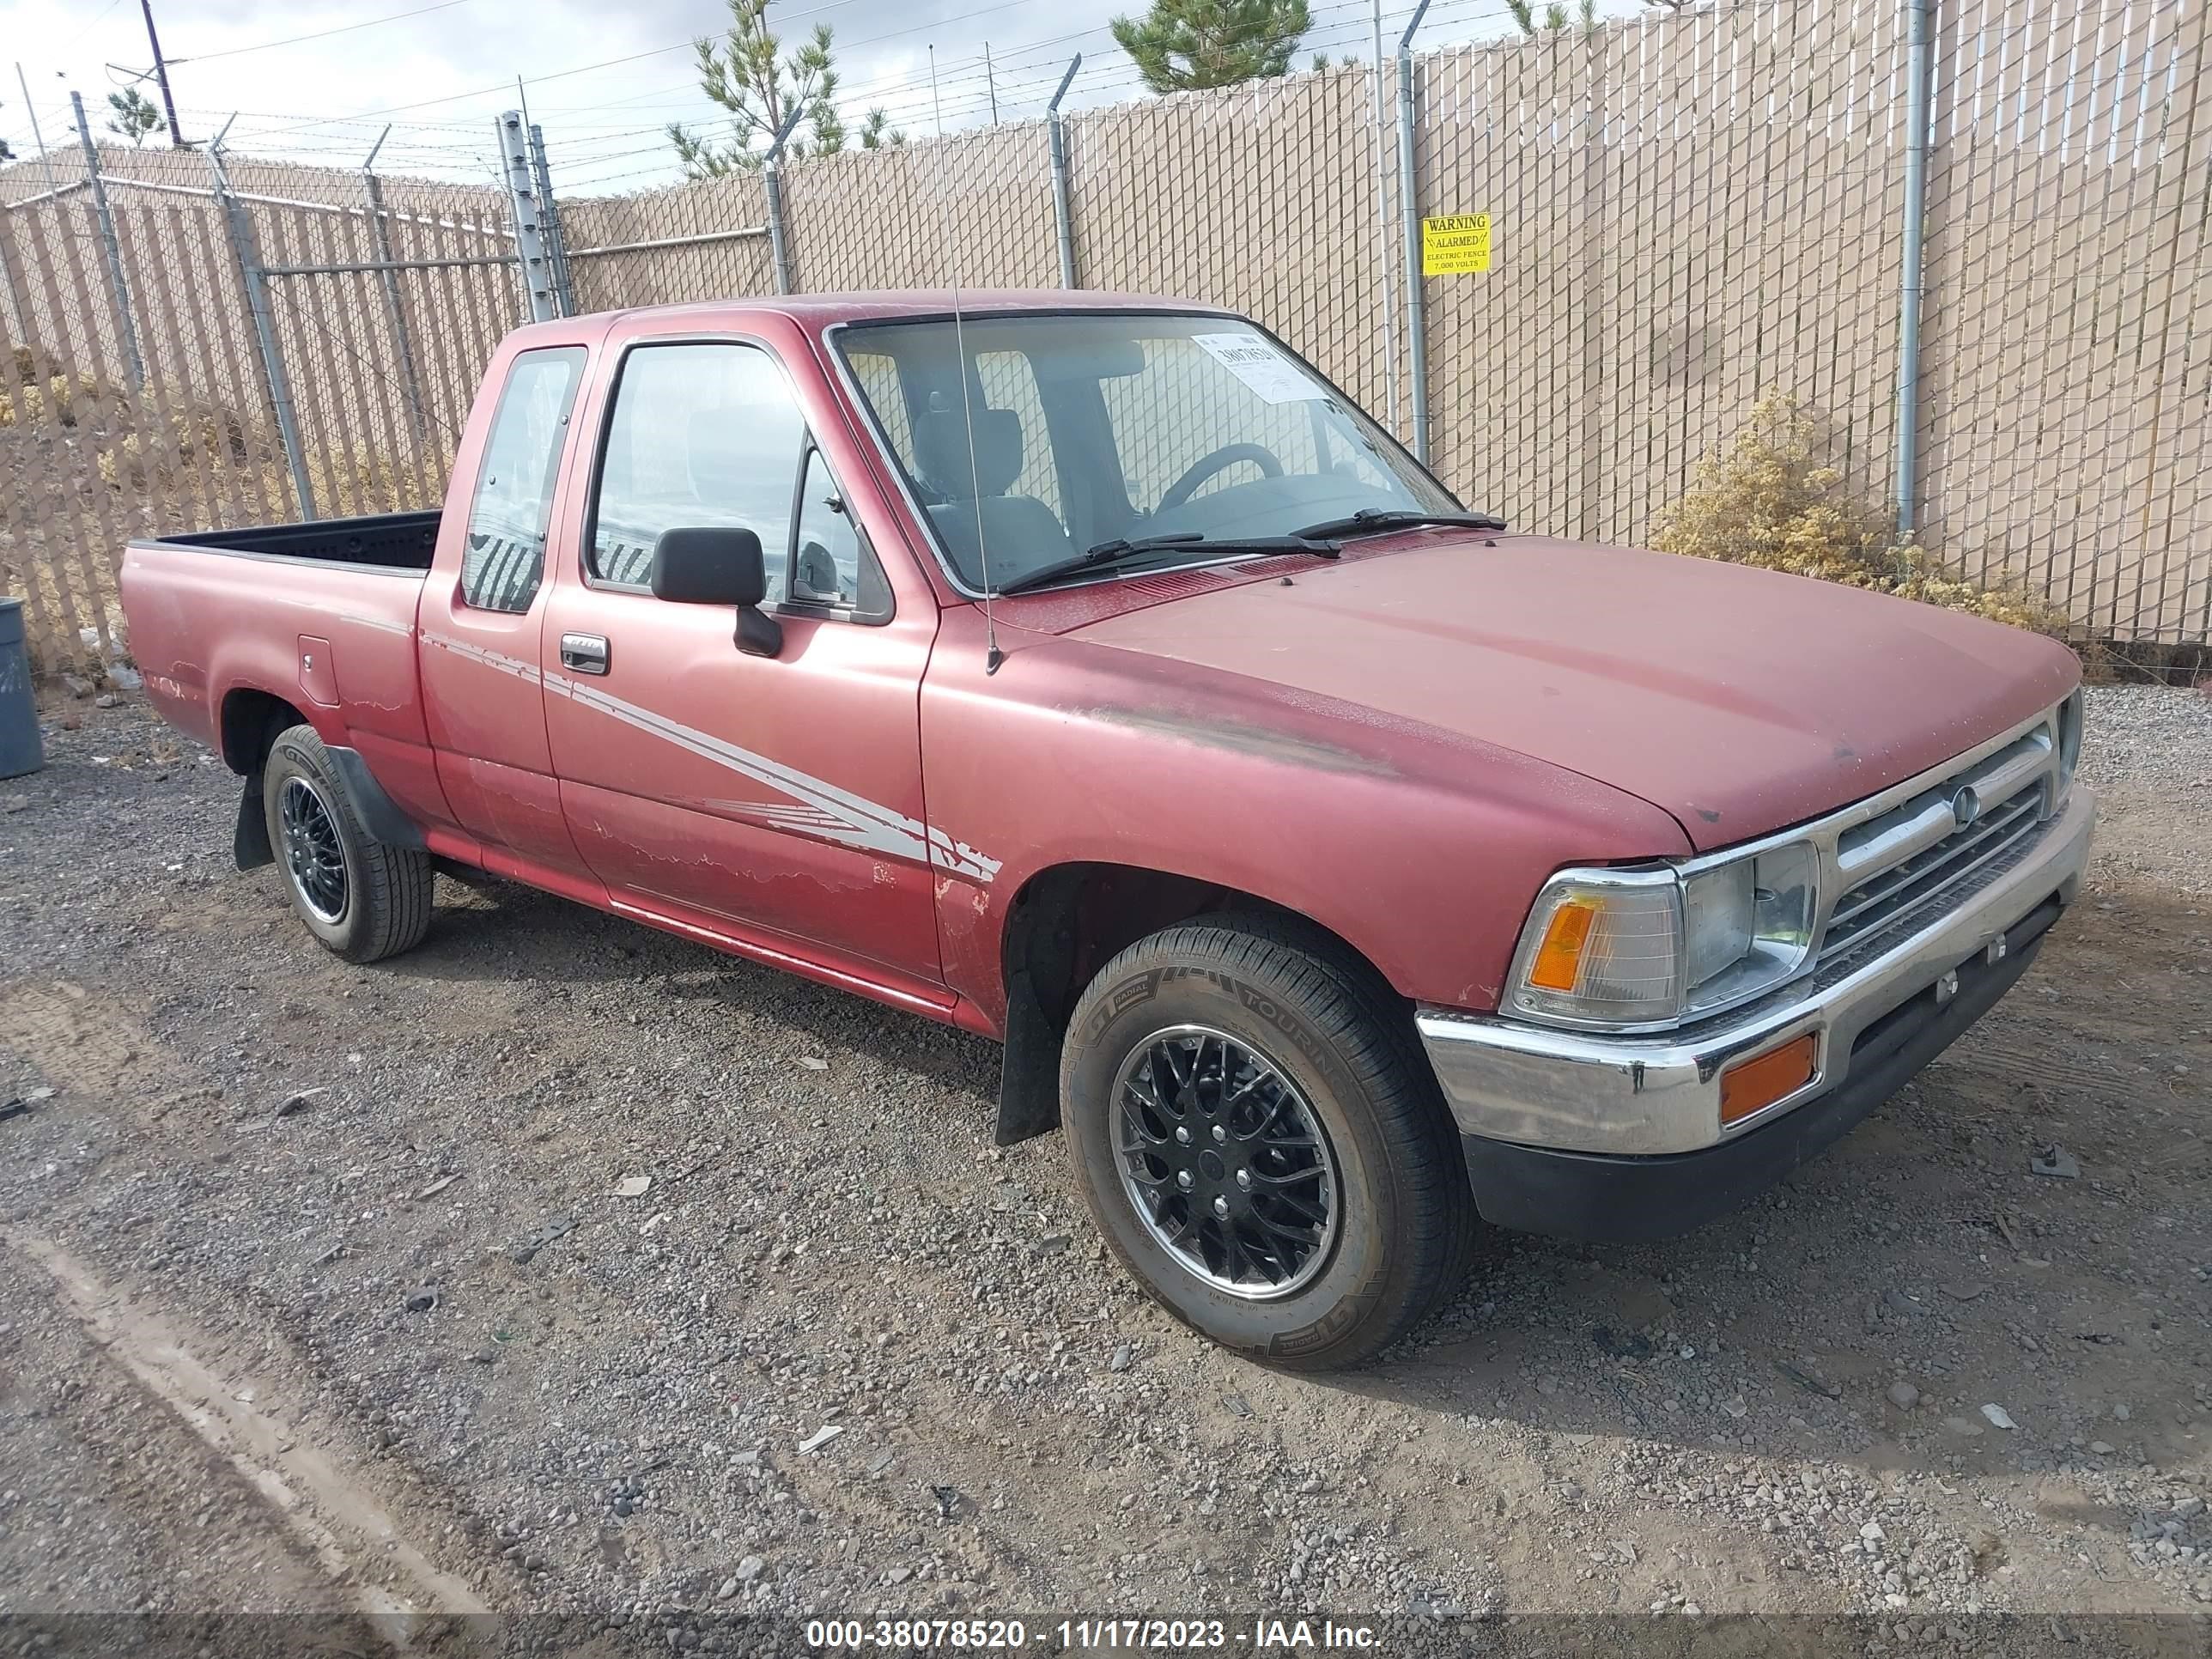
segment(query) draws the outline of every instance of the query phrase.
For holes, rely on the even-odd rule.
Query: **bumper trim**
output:
[[[1981,953],[1957,969],[1958,988],[1946,1000],[1934,983],[1863,1030],[1855,1045],[1847,1081],[1801,1109],[1706,1150],[1665,1156],[1625,1157],[1510,1145],[1470,1134],[1462,1139],[1478,1210],[1485,1219],[1500,1226],[1590,1242],[1638,1243],[1674,1237],[1738,1208],[1850,1132],[1992,1006],[2030,965],[2063,907],[2056,893],[2005,933],[2003,954]]]
[[[1998,967],[2014,926],[2053,898],[2070,903],[2087,862],[2097,809],[2094,794],[2078,785],[2057,812],[2005,858],[1976,874],[1973,884],[1942,917],[1887,940],[1875,940],[1753,1004],[1684,1030],[1647,1036],[1600,1035],[1436,1008],[1420,1009],[1416,1025],[1462,1135],[1553,1150],[1644,1157],[1698,1152],[1742,1138],[1817,1103],[1853,1083],[1862,1036],[1955,969],[1964,980],[1969,964]],[[1720,1121],[1720,1073],[1729,1062],[1810,1033],[1818,1036],[1818,1069],[1806,1086],[1724,1130]]]

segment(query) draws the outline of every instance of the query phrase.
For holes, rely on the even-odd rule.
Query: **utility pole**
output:
[[[989,99],[991,125],[995,125],[999,123],[999,111],[996,95],[994,74],[989,41],[983,41],[983,52]]]
[[[180,131],[169,82],[151,9],[150,0],[141,0],[141,6],[154,61],[154,74],[158,82],[173,149],[185,148]]]
[[[33,138],[38,146],[49,194],[55,190],[55,180],[51,156],[45,144],[35,108],[27,89],[27,84],[21,64],[19,60],[15,65],[20,89],[28,112]]]

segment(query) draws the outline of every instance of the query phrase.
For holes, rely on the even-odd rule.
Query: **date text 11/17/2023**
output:
[[[1155,1646],[1176,1650],[1194,1647],[1249,1647],[1257,1652],[1328,1650],[1371,1650],[1378,1646],[1378,1634],[1370,1626],[1339,1624],[1331,1620],[1263,1618],[1254,1620],[1249,1629],[1233,1629],[1221,1620],[1113,1620],[1060,1621],[1056,1629],[1063,1650],[1139,1650]]]

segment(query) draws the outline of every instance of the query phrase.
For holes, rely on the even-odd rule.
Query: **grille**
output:
[[[1845,887],[1830,913],[1819,957],[1826,963],[1910,915],[1932,920],[1961,896],[1962,886],[2031,836],[2047,811],[2051,777],[2052,732],[2047,721],[2009,744],[1843,835],[1836,845],[1836,866]],[[1978,809],[1962,827],[1955,803],[1968,791]]]

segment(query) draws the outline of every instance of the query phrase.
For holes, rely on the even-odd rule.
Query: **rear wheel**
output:
[[[1289,1368],[1319,1370],[1356,1364],[1412,1328],[1462,1279],[1475,1220],[1458,1141],[1401,1007],[1368,969],[1319,933],[1271,917],[1249,916],[1175,927],[1130,946],[1103,970],[1079,1001],[1062,1060],[1063,1117],[1079,1189],[1110,1246],[1150,1291],[1187,1323],[1229,1348]]]
[[[264,765],[263,802],[270,842],[295,911],[321,944],[346,960],[363,964],[407,950],[421,940],[430,920],[434,879],[428,855],[420,850],[384,845],[367,834],[319,737],[304,723],[278,735]]]

